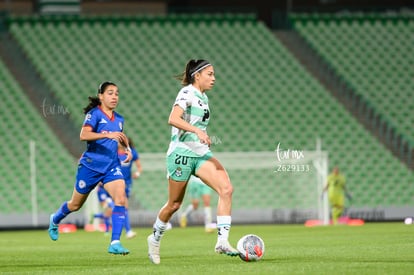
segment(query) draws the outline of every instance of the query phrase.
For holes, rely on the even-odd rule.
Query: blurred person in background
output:
[[[344,212],[345,196],[350,200],[352,200],[351,196],[348,192],[346,188],[346,179],[344,175],[340,172],[338,167],[334,167],[330,175],[328,175],[327,182],[323,189],[322,197],[327,190],[328,192],[328,198],[331,209],[332,221],[334,225],[338,224],[338,220]]]
[[[129,199],[130,197],[134,179],[138,179],[142,173],[142,168],[141,161],[139,155],[131,138],[129,136],[128,139],[131,150],[132,155],[132,159],[129,163],[124,161],[128,158],[127,152],[123,146],[119,146],[118,151],[118,155],[120,159],[121,163],[121,169],[124,176],[126,186],[125,192],[126,192],[125,215],[125,225],[124,223],[127,238],[132,238],[136,236],[136,232],[132,231],[130,222],[130,218],[128,210],[129,206]]]
[[[137,234],[131,228],[130,219],[128,210],[129,206],[129,200],[133,183],[133,179],[137,179],[141,175],[142,171],[142,167],[137,150],[135,148],[132,140],[128,137],[129,144],[131,149],[132,157],[131,161],[127,162],[123,161],[128,157],[124,147],[121,145],[119,145],[118,150],[118,156],[121,162],[121,171],[124,176],[125,184],[126,199],[125,204],[125,220],[124,225],[126,233],[126,237],[129,239],[134,238]],[[98,218],[103,220],[105,225],[105,233],[109,232],[110,224],[109,216],[111,218],[112,210],[114,204],[112,199],[108,192],[103,187],[102,183],[99,183],[97,187],[97,195],[103,212],[94,214],[93,218]],[[136,171],[134,173],[133,171],[134,166]]]
[[[209,233],[213,232],[217,225],[212,223],[212,210],[210,205],[212,189],[201,181],[202,180],[195,176],[191,176],[188,183],[187,191],[190,197],[191,202],[185,209],[181,214],[180,219],[180,227],[186,227],[190,216],[192,212],[197,210],[201,199],[203,201],[204,209],[203,208],[204,216],[204,222],[205,232]]]
[[[110,220],[112,215],[112,210],[114,206],[113,200],[112,199],[109,194],[104,188],[102,183],[99,183],[97,187],[97,195],[99,203],[102,209],[102,212],[93,214],[93,218],[97,218],[102,220],[104,223],[105,228],[104,230],[105,234],[108,234],[110,230],[110,226],[111,224]]]

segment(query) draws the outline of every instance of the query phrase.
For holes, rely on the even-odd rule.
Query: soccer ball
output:
[[[247,262],[252,261],[258,261],[263,257],[265,250],[265,246],[263,240],[258,236],[253,234],[249,234],[244,236],[238,241],[237,246],[237,250],[238,250],[240,254],[239,255],[242,260]]]

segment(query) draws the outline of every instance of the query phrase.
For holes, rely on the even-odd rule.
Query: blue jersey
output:
[[[94,171],[101,173],[105,173],[113,167],[120,164],[118,156],[118,141],[114,139],[105,138],[91,141],[87,141],[87,149],[83,154],[79,162],[86,167]],[[99,133],[122,132],[124,121],[123,117],[114,111],[111,117],[104,113],[99,106],[92,109],[86,114],[83,126],[90,126],[93,132]]]
[[[123,176],[124,174],[124,179],[127,186],[132,184],[132,177],[131,173],[132,167],[133,162],[139,159],[139,155],[137,151],[133,148],[131,148],[132,157],[131,161],[127,163],[123,163],[127,156],[125,153],[119,153],[118,155],[121,162],[121,169]]]

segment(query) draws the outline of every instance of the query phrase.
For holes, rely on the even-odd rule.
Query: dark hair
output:
[[[102,105],[98,96],[93,97],[89,96],[88,98],[89,100],[89,104],[82,110],[84,110],[84,114],[87,114],[89,111],[97,106]],[[108,86],[112,85],[114,86],[118,86],[114,83],[109,81],[105,81],[100,84],[98,88],[98,92],[97,95],[99,94],[103,94]]]
[[[206,60],[202,59],[192,59],[187,62],[184,72],[181,74],[176,76],[177,80],[181,80],[181,84],[185,86],[194,83],[194,74],[198,72],[203,69],[207,66],[210,65],[210,62]]]
[[[131,148],[135,148],[134,142],[133,141],[131,137],[127,136],[128,137],[128,141],[129,145]]]

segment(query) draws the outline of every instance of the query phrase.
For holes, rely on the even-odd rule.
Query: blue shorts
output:
[[[132,183],[129,183],[125,182],[125,187],[126,197],[129,198],[130,196],[131,191],[132,187]]]
[[[107,200],[109,198],[111,198],[108,192],[101,186],[100,185],[97,189],[97,194],[99,202],[103,202]]]
[[[117,165],[112,168],[106,173],[100,173],[92,170],[88,168],[81,164],[78,167],[78,169],[76,177],[76,181],[75,185],[76,191],[82,194],[86,194],[90,193],[92,189],[94,189],[99,182],[101,182],[104,184],[115,180],[124,179],[124,177],[121,171],[121,167]]]

